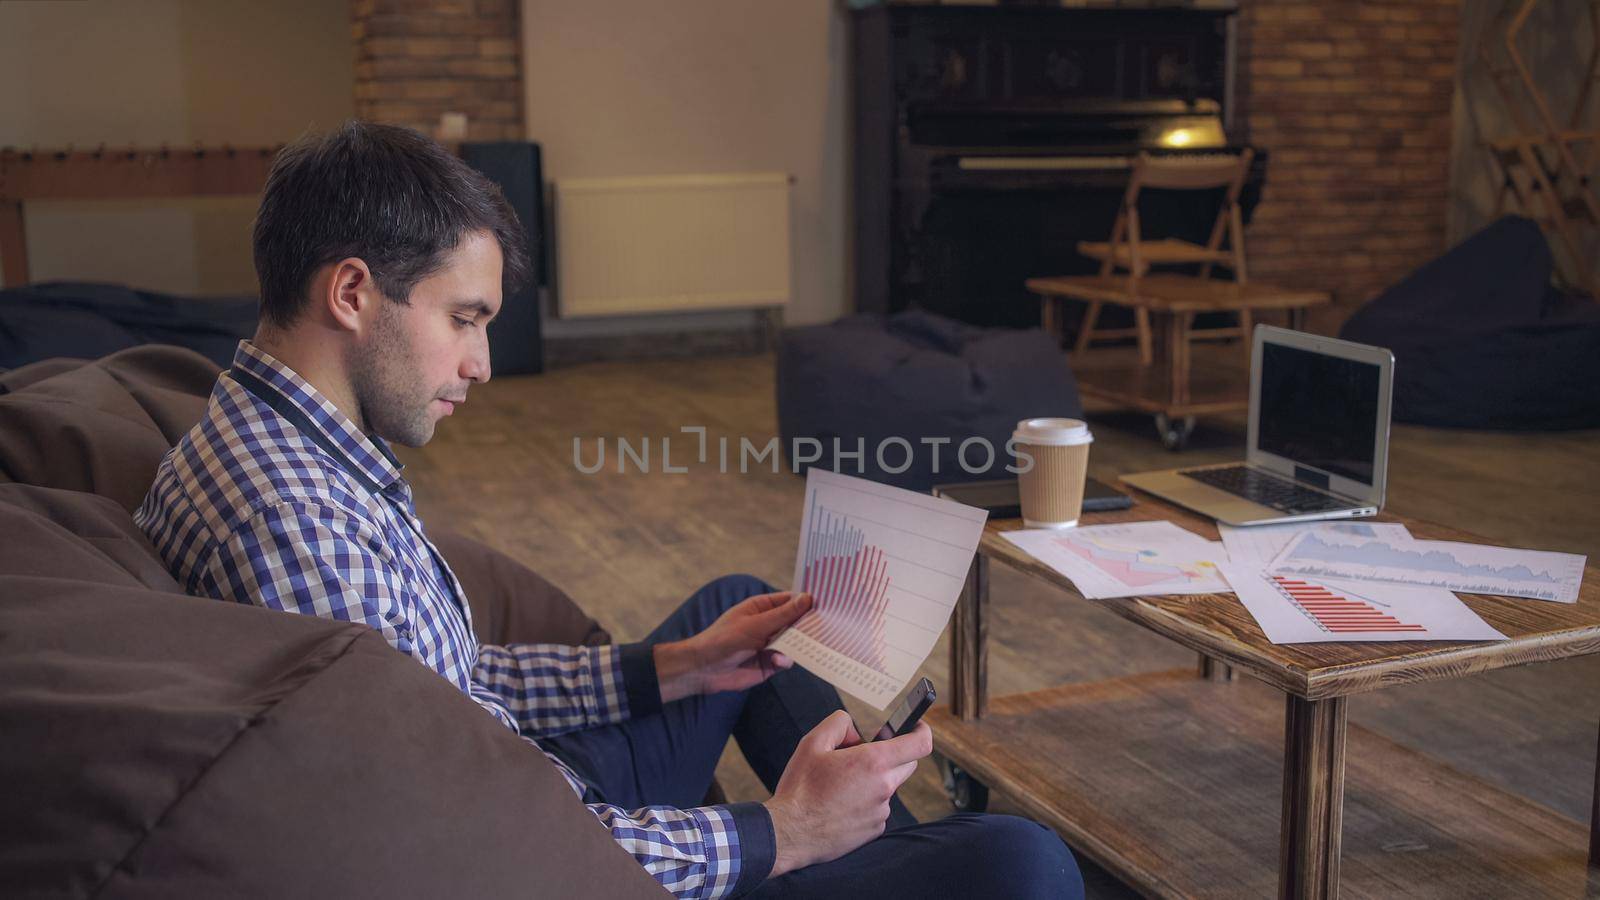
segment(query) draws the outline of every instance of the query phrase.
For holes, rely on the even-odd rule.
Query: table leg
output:
[[[1135,328],[1140,356],[1140,362],[1142,366],[1151,366],[1154,362],[1154,354],[1153,349],[1154,339],[1148,310],[1141,308],[1134,308]]]
[[[952,617],[950,656],[951,712],[957,719],[974,720],[985,715],[987,702],[987,608],[989,600],[989,558],[980,553],[974,559]]]
[[[1171,382],[1170,395],[1170,403],[1174,406],[1182,406],[1188,404],[1190,393],[1191,345],[1190,341],[1193,313],[1180,312],[1170,316],[1170,328],[1168,336],[1168,356]]]
[[[1287,697],[1280,854],[1280,898],[1300,900],[1324,900],[1338,896],[1346,732],[1346,700],[1341,697],[1313,701],[1291,696]]]
[[[1202,679],[1214,681],[1230,682],[1234,680],[1235,675],[1233,667],[1226,663],[1201,653],[1198,662],[1198,674]]]
[[[1085,312],[1080,322],[1078,333],[1075,340],[1074,349],[1076,353],[1081,354],[1090,349],[1101,308],[1101,303],[1097,301],[1089,301]]]
[[[1248,372],[1253,361],[1253,343],[1254,315],[1251,309],[1241,309],[1238,313],[1241,336],[1240,343],[1244,357],[1245,370]]]
[[[0,267],[3,271],[3,280],[0,285],[8,288],[25,286],[29,281],[28,261],[23,207],[21,200],[11,201],[0,200]]]
[[[1588,862],[1588,878],[1590,889],[1590,896],[1600,896],[1600,749],[1597,750],[1596,776],[1592,800],[1591,829]]]

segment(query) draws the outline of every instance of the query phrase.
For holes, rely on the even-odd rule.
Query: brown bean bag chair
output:
[[[451,686],[362,626],[183,596],[130,518],[168,444],[197,420],[217,370],[190,351],[145,346],[76,366],[50,361],[0,375],[0,482],[0,509],[0,785],[0,883],[8,895],[203,896],[661,896],[663,892],[588,813],[542,754],[493,720]],[[441,535],[437,542],[465,583],[485,641],[604,642],[607,633],[554,587],[514,561],[464,537]]]
[[[130,514],[141,504],[163,456],[200,418],[219,372],[214,363],[195,352],[171,346],[154,345],[132,348],[95,361],[51,359],[0,374],[0,483],[9,481],[97,494],[112,499]],[[471,539],[442,530],[433,539],[462,582],[472,606],[476,629],[483,640],[493,643],[536,641],[576,644],[608,643],[611,636],[558,589],[518,562]]]

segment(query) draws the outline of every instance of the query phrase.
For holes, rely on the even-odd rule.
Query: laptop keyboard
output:
[[[1297,515],[1351,507],[1350,503],[1339,498],[1306,488],[1288,479],[1268,474],[1244,465],[1230,467],[1181,470],[1181,474],[1286,514]]]

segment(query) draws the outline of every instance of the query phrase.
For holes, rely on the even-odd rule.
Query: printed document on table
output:
[[[1230,561],[1236,563],[1256,562],[1264,565],[1274,559],[1293,539],[1307,530],[1323,528],[1364,537],[1382,537],[1396,543],[1412,540],[1408,530],[1403,524],[1359,521],[1317,521],[1313,522],[1250,526],[1234,526],[1218,522],[1218,528]]]
[[[965,582],[987,518],[986,511],[943,499],[811,467],[809,474],[792,590],[812,594],[815,606],[769,644],[833,685],[881,710],[888,708],[915,675],[945,627]]]
[[[1220,568],[1244,605],[1274,644],[1362,641],[1417,641],[1440,640],[1463,641],[1502,640],[1506,636],[1488,624],[1451,592],[1442,588],[1337,579],[1297,577],[1263,572],[1252,563],[1225,563]]]
[[[1574,554],[1516,549],[1446,541],[1419,541],[1399,542],[1379,537],[1363,537],[1319,530],[1307,532],[1295,539],[1267,566],[1271,573],[1390,582],[1430,586],[1469,593],[1506,595],[1575,604],[1587,557]]]
[[[1033,529],[1005,532],[1003,537],[1069,579],[1085,597],[1094,599],[1151,595],[1232,592],[1215,565],[1228,558],[1221,543],[1204,539],[1166,520],[1108,525],[1084,526],[1059,530]]]

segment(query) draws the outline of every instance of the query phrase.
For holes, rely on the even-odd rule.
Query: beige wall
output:
[[[326,128],[350,116],[353,103],[349,8],[344,0],[8,0],[0,3],[0,145],[26,147],[160,145],[187,146],[197,142],[242,146],[285,142],[307,130]],[[26,208],[31,276],[36,281],[63,279],[120,281],[139,287],[183,293],[249,293],[255,289],[248,234],[256,198],[210,198],[193,201],[32,203]]]
[[[594,4],[561,0],[524,0],[523,17],[528,136],[543,146],[547,178],[703,173],[785,171],[796,177],[793,196],[793,298],[785,318],[792,323],[827,321],[850,309],[848,169],[848,17],[833,0],[608,0]],[[727,313],[677,318],[680,325],[730,320]],[[579,322],[552,322],[549,334],[580,333]]]

